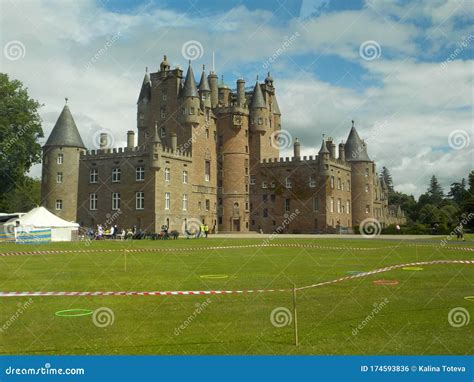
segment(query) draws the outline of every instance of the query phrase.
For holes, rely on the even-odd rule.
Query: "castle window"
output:
[[[57,157],[57,164],[63,164],[63,158],[64,158],[63,154],[58,154]]]
[[[318,197],[313,197],[313,212],[315,212],[319,211],[319,201]]]
[[[370,205],[366,205],[365,212],[366,214],[370,213]]]
[[[249,211],[249,203],[247,200],[245,203],[245,211]]]
[[[166,192],[165,195],[165,210],[170,210],[171,203],[171,199],[170,192]]]
[[[262,181],[262,188],[266,189],[267,188],[268,188],[267,182],[266,181]]]
[[[249,191],[248,184],[245,184],[245,192],[247,193]]]
[[[113,168],[112,171],[112,182],[120,182],[121,178],[121,172],[120,168]]]
[[[263,210],[263,217],[266,218],[268,217],[268,210],[269,209],[265,208]]]
[[[285,212],[290,212],[290,199],[285,199]]]
[[[98,169],[90,169],[90,183],[98,183]]]
[[[62,172],[58,172],[57,175],[57,183],[62,183],[63,181],[63,174]]]
[[[160,113],[161,111],[161,118],[164,119],[166,118],[166,113],[165,108],[161,108]]]
[[[275,194],[273,194],[270,196],[271,202],[275,202],[276,198]]]
[[[93,211],[93,210],[97,210],[98,198],[96,193],[90,193],[89,196],[89,209]]]
[[[367,183],[365,186],[365,191],[366,193],[369,192],[369,186]]]
[[[337,213],[341,213],[341,199],[338,199],[337,202]]]
[[[210,113],[209,109],[206,109],[205,118],[206,121],[209,121],[210,119]]]
[[[166,136],[166,129],[163,127],[161,127],[160,130],[160,136],[161,138],[165,138]]]
[[[205,163],[205,181],[209,182],[210,181],[211,173],[211,168],[210,161],[206,160]]]
[[[121,203],[120,197],[120,193],[115,192],[113,193],[112,194],[112,210],[119,210],[120,208],[120,201]]]
[[[248,137],[248,129],[245,129],[245,137]]]
[[[313,177],[309,177],[309,187],[311,188],[315,188],[316,186],[316,181]]]
[[[144,181],[145,177],[145,170],[143,166],[138,166],[140,167],[136,167],[136,181]]]
[[[169,182],[170,180],[170,168],[165,168],[164,174],[164,178],[166,182]]]
[[[248,167],[245,167],[245,175],[248,175],[249,171]]]
[[[209,211],[210,209],[210,200],[208,199],[206,199],[205,202],[206,211]]]
[[[193,107],[192,106],[189,110],[189,114],[192,115],[196,114],[195,113],[195,108]]]
[[[344,183],[342,180],[341,185],[341,190],[345,191],[344,190]]]
[[[62,210],[63,208],[63,201],[59,199],[57,201],[56,199],[55,208],[57,210]]]
[[[330,201],[330,212],[333,213],[334,211],[334,198],[331,198]]]
[[[275,188],[276,187],[275,182],[272,181],[270,184],[270,188]]]
[[[350,191],[350,182],[348,179],[347,184],[347,191]]]
[[[206,128],[206,139],[209,139],[210,136],[209,129]]]
[[[183,184],[187,184],[188,182],[188,173],[185,169],[182,173],[182,180]]]
[[[144,192],[136,192],[136,209],[139,210],[143,210],[144,208],[144,203],[145,199]]]
[[[368,177],[369,175],[369,168],[366,168],[365,171],[365,177]]]
[[[250,185],[255,185],[256,183],[256,177],[253,175],[251,175],[250,178]]]
[[[182,111],[183,115],[186,115],[186,108],[183,108]]]
[[[342,189],[342,185],[341,178],[338,178],[337,183],[337,187],[338,189]]]
[[[249,151],[247,144],[245,147],[245,152],[248,153]]]
[[[260,117],[258,119],[258,125],[262,125],[263,123],[263,119],[264,118]]]
[[[350,212],[350,201],[346,201],[346,213],[349,214]]]
[[[165,101],[167,100],[167,95],[168,94],[164,93],[162,95],[162,100]]]
[[[330,181],[330,185],[331,189],[334,189],[334,178],[335,177],[331,176]]]
[[[287,177],[286,179],[285,177],[285,187],[288,189],[292,188],[292,184],[291,179]]]
[[[188,207],[188,198],[187,194],[183,194],[182,201],[182,209],[183,211],[187,211]]]
[[[200,200],[198,203],[198,211],[201,211],[202,209],[202,204]]]

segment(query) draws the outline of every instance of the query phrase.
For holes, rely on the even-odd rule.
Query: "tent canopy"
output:
[[[21,226],[45,227],[52,228],[79,228],[79,223],[69,222],[62,219],[50,212],[45,208],[40,206],[33,209],[19,218],[15,218],[11,219],[4,224],[9,225],[16,225],[17,220]]]

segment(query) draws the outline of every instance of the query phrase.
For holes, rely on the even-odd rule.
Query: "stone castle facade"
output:
[[[159,232],[162,224],[182,232],[204,221],[213,232],[247,232],[252,231],[297,233],[328,232],[352,228],[368,218],[375,218],[383,225],[404,223],[404,214],[399,208],[388,205],[386,186],[376,173],[375,163],[369,159],[366,145],[360,138],[353,124],[346,143],[335,144],[331,139],[323,139],[318,155],[306,157],[300,156],[300,143],[295,139],[293,158],[279,158],[279,135],[281,128],[281,113],[277,101],[273,78],[268,74],[263,83],[256,82],[254,88],[246,88],[244,79],[238,79],[233,91],[212,71],[207,76],[204,69],[197,84],[190,63],[185,76],[179,67],[172,68],[165,57],[156,73],[145,73],[137,104],[137,132],[127,131],[127,147],[109,148],[107,134],[100,135],[100,149],[86,150],[67,103],[62,111],[43,149],[42,186],[42,204],[62,218],[76,221],[86,227],[113,223],[125,228],[135,226],[148,232]]]

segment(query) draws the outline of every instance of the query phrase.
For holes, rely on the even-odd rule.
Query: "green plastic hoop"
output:
[[[473,301],[474,303],[474,296],[467,296],[463,298],[468,301]]]
[[[200,278],[211,279],[224,279],[229,277],[228,275],[222,274],[212,274],[208,275],[201,275]]]
[[[59,317],[75,317],[91,315],[93,314],[93,310],[87,309],[65,309],[67,310],[62,310],[55,312],[55,315]]]

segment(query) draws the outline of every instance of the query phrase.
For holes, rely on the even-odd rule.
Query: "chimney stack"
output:
[[[294,144],[294,158],[295,160],[299,160],[301,156],[300,153],[300,143],[298,139],[299,138],[296,138]]]
[[[245,93],[245,81],[242,79],[244,78],[241,78],[237,80],[237,99],[239,106],[243,107],[244,106],[246,102]]]
[[[171,147],[173,152],[176,153],[177,149],[177,135],[176,133],[172,133],[171,136]]]
[[[345,161],[345,145],[342,141],[339,145],[339,159],[343,161]]]
[[[101,133],[100,136],[100,143],[99,141],[100,149],[102,150],[107,148],[108,144],[108,138],[107,133]]]
[[[133,148],[135,145],[134,140],[135,142],[134,136],[135,138],[135,134],[134,131],[130,131],[132,130],[128,131],[127,132],[127,148]]]

